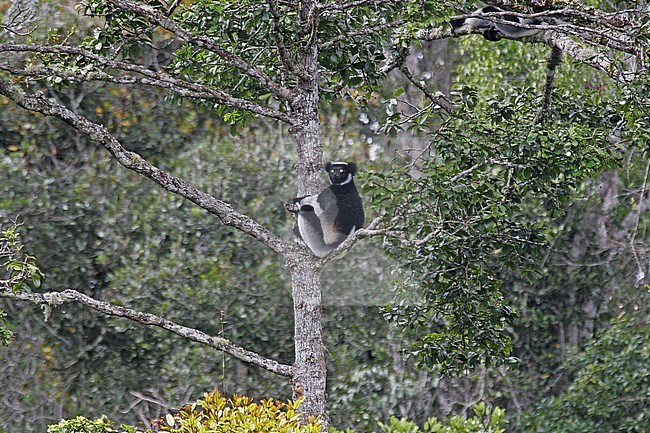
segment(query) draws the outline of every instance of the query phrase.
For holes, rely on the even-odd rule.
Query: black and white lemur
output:
[[[294,234],[298,242],[303,242],[317,257],[325,257],[345,240],[349,236],[364,225],[365,218],[362,201],[354,182],[354,177],[357,172],[357,164],[350,162],[328,162],[325,166],[331,185],[318,194],[293,199],[293,203],[298,206],[294,228]]]
[[[518,16],[508,14],[504,14],[500,16],[481,18],[476,17],[452,19],[450,23],[454,32],[464,29],[477,29],[482,30],[482,34],[484,38],[490,41],[497,41],[504,37],[517,38],[531,36],[539,33],[540,29],[519,27],[515,24],[530,25],[536,25],[541,24],[541,21],[534,19],[522,18]],[[485,6],[473,12],[474,15],[478,15],[492,13],[502,13],[506,11],[494,6]],[[490,19],[498,19],[504,21],[510,21],[514,25],[509,25],[501,22],[495,23]]]

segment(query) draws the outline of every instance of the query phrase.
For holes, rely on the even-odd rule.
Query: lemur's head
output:
[[[357,164],[350,162],[328,162],[325,166],[325,170],[327,171],[330,181],[332,185],[341,185],[346,184],[352,181],[354,176],[357,172]]]

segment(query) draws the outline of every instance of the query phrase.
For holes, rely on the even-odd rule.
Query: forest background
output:
[[[517,206],[505,209],[490,203],[491,220],[481,220],[481,230],[490,230],[496,218],[511,219],[536,230],[526,248],[492,252],[479,260],[499,262],[497,291],[507,304],[506,331],[512,350],[495,365],[466,358],[459,374],[442,374],[440,365],[418,356],[419,328],[438,323],[427,316],[424,324],[406,318],[420,293],[409,292],[413,270],[403,265],[409,255],[396,249],[387,235],[362,239],[342,258],[326,265],[323,281],[323,333],[327,350],[328,408],[331,426],[375,431],[392,416],[406,417],[421,426],[431,416],[467,415],[478,401],[505,408],[509,431],[647,431],[650,381],[649,250],[648,72],[623,85],[609,74],[567,57],[556,69],[551,103],[544,115],[559,122],[532,138],[532,123],[544,101],[548,72],[548,46],[504,40],[493,43],[475,35],[413,43],[403,65],[374,83],[361,82],[377,71],[343,77],[349,85],[368,85],[360,90],[341,91],[320,105],[321,139],[327,159],[356,161],[370,220],[390,213],[400,202],[417,203],[411,183],[424,178],[437,185],[434,195],[466,210],[484,204],[473,197],[497,195],[507,184],[491,184],[496,167],[535,171],[535,165],[501,161],[502,152],[549,140],[534,157],[552,186],[523,191]],[[104,150],[59,120],[19,108],[6,97],[0,100],[0,222],[4,231],[17,222],[24,251],[35,257],[46,278],[32,282],[33,291],[72,289],[218,335],[282,363],[291,365],[294,351],[291,283],[281,260],[243,234],[223,225],[212,215],[123,167]],[[70,304],[55,309],[46,321],[40,307],[3,299],[0,307],[13,338],[0,352],[0,432],[41,431],[62,418],[109,415],[114,421],[144,425],[213,389],[260,398],[290,398],[295,391],[287,380],[208,347],[121,319],[103,316],[83,306]],[[145,159],[229,203],[287,240],[291,238],[292,219],[282,206],[298,191],[294,142],[286,127],[276,121],[194,103],[160,91],[92,82],[72,85],[52,76],[37,85],[73,111],[97,120]],[[0,2],[3,45],[28,36],[70,43],[92,34],[96,21],[76,12],[75,2]],[[149,42],[156,48],[130,53],[152,70],[165,69],[173,60],[172,44],[162,32]],[[448,122],[435,114],[448,101],[460,101],[464,115]],[[604,1],[587,4],[611,11],[644,6],[639,2]],[[648,43],[647,12],[634,39],[640,45]],[[454,272],[437,273],[439,284],[453,286]],[[478,157],[491,162],[483,172],[474,163]],[[384,52],[356,53],[375,57],[379,65]],[[5,73],[16,72],[0,57]],[[334,55],[322,61],[343,62]]]

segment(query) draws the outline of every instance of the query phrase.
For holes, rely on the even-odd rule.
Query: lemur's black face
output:
[[[353,174],[348,166],[343,164],[333,164],[328,167],[328,173],[330,180],[332,184],[337,185],[343,184],[349,182],[352,178]]]

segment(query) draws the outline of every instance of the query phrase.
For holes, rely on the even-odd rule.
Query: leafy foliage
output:
[[[172,47],[172,60],[163,63],[164,69],[187,83],[200,83],[222,91],[240,101],[234,106],[220,102],[195,100],[198,105],[215,111],[229,123],[244,123],[250,118],[245,100],[269,106],[278,106],[278,95],[265,84],[272,83],[289,89],[305,77],[299,57],[314,44],[318,45],[318,69],[323,101],[332,101],[343,93],[370,94],[386,75],[382,70],[386,40],[392,40],[393,45],[403,48],[408,46],[415,31],[433,22],[442,24],[450,9],[438,1],[383,3],[360,3],[356,5],[341,7],[335,2],[323,2],[313,31],[305,32],[314,16],[301,16],[300,6],[281,2],[236,1],[218,2],[206,0],[177,4],[177,10],[168,11],[164,3],[157,0],[144,1],[146,9],[160,16],[169,16],[170,22],[185,34],[172,45],[169,32],[153,30],[157,27],[134,12],[119,9],[103,0],[90,0],[81,6],[87,15],[103,18],[105,23],[82,41],[82,46],[92,52],[106,56],[138,60],[149,48]],[[67,55],[41,56],[51,66],[65,66],[68,70],[103,71],[103,65],[88,58]],[[180,100],[183,93],[171,88],[171,99]],[[203,41],[195,44],[183,43],[193,38]],[[401,25],[405,29],[395,33]],[[280,110],[288,108],[281,103]]]
[[[521,359],[521,365],[507,370],[507,374],[495,373],[492,398],[504,399],[512,425],[517,426],[520,415],[542,398],[560,393],[570,385],[575,370],[563,367],[568,352],[574,351],[577,358],[588,340],[610,326],[610,319],[624,309],[632,316],[643,317],[647,315],[647,293],[634,288],[634,277],[640,269],[634,257],[647,251],[647,213],[638,219],[638,232],[643,240],[632,242],[625,238],[640,203],[644,202],[642,191],[646,188],[644,179],[647,166],[648,117],[639,113],[647,110],[647,98],[640,97],[643,85],[624,87],[617,86],[606,77],[566,57],[557,71],[550,117],[587,125],[603,140],[597,146],[614,156],[610,170],[586,180],[570,193],[558,212],[550,213],[544,200],[532,200],[524,208],[530,220],[534,215],[544,220],[537,230],[549,243],[541,247],[539,274],[532,280],[518,271],[499,273],[504,280],[500,290],[519,314],[512,329],[514,355]],[[506,41],[491,45],[479,37],[459,40],[463,64],[458,69],[462,81],[481,90],[487,99],[511,98],[519,93],[518,88],[537,83],[537,93],[542,93],[544,52],[528,45]],[[616,162],[623,162],[623,168],[616,167]],[[532,100],[529,110],[538,104]],[[575,158],[575,168],[582,162]]]
[[[242,432],[295,433],[317,433],[322,430],[319,421],[310,418],[305,424],[298,410],[301,401],[291,402],[283,402],[271,399],[263,400],[259,403],[255,403],[251,398],[235,395],[229,399],[224,397],[216,390],[212,393],[206,393],[203,399],[192,405],[183,409],[178,414],[165,416],[160,425],[160,431],[172,433],[235,433]]]
[[[612,328],[604,332],[593,344],[589,345],[584,354],[576,354],[564,364],[563,369],[570,371],[578,370],[574,380],[565,392],[558,396],[544,399],[531,414],[525,417],[521,431],[564,433],[585,433],[597,431],[616,431],[634,433],[646,432],[650,421],[648,410],[648,391],[650,385],[650,324],[646,318],[645,322],[637,323],[624,315],[617,319]]]
[[[12,226],[6,230],[0,232],[0,260],[7,259],[1,266],[8,272],[8,279],[3,281],[7,286],[16,291],[26,288],[30,283],[36,288],[40,287],[42,278],[45,276],[37,266],[35,257],[22,253],[23,247],[20,242],[20,234],[16,231],[16,227]]]
[[[79,7],[86,15],[103,18],[104,26],[95,28],[92,36],[86,36],[80,45],[94,52],[103,54],[120,52],[125,57],[136,57],[141,55],[143,48],[152,46],[154,38],[154,27],[145,19],[133,12],[123,10],[101,0],[93,0],[81,3]],[[164,4],[157,0],[149,0],[142,2],[150,8],[159,12],[164,11]]]
[[[12,331],[8,327],[9,323],[6,319],[7,314],[4,311],[0,310],[0,346],[4,347],[8,346],[13,336]]]
[[[95,420],[91,420],[81,416],[80,416],[73,419],[60,421],[58,424],[50,426],[47,431],[49,433],[136,433],[138,430],[134,427],[125,425],[121,425],[116,429],[114,423],[104,417]]]
[[[535,260],[536,251],[544,242],[544,228],[550,219],[560,214],[564,204],[580,182],[611,164],[617,154],[605,144],[610,125],[596,122],[617,116],[606,108],[591,107],[595,112],[560,114],[551,124],[535,123],[534,112],[525,108],[534,103],[535,94],[527,89],[520,89],[516,97],[480,100],[474,90],[466,88],[462,91],[464,107],[454,116],[450,117],[434,135],[429,153],[432,157],[421,166],[421,176],[413,176],[404,168],[389,174],[373,173],[368,182],[372,205],[391,223],[386,239],[388,250],[403,266],[405,281],[400,287],[403,302],[386,310],[387,317],[424,335],[412,350],[424,366],[442,365],[443,371],[455,371],[485,363],[509,361],[510,348],[506,329],[513,321],[515,313],[502,296],[500,273],[515,270],[532,282],[539,274]],[[534,217],[529,213],[532,205],[539,206]]]
[[[277,18],[273,17],[265,4],[256,1],[230,2],[198,1],[186,6],[177,16],[178,23],[193,33],[208,37],[218,43],[221,51],[217,52],[213,50],[185,45],[178,50],[167,69],[175,75],[191,82],[197,82],[221,89],[228,89],[229,94],[238,98],[267,101],[271,96],[270,91],[250,76],[250,69],[233,67],[232,62],[247,62],[255,68],[257,74],[263,74],[278,81],[282,69],[281,56],[277,49],[270,48],[268,43],[279,38],[285,38],[287,44],[294,45],[296,27],[295,23],[296,13],[289,13]],[[245,121],[245,113],[238,109],[227,108],[222,105],[216,105],[216,110],[228,123]]]
[[[219,391],[205,393],[203,399],[185,407],[175,414],[168,414],[158,421],[156,431],[175,433],[237,433],[254,432],[277,433],[318,433],[323,430],[318,420],[310,419],[305,422],[299,412],[300,400],[283,402],[271,398],[255,403],[251,398],[238,395],[228,398],[222,396]],[[47,429],[48,433],[135,433],[139,430],[132,426],[121,425],[116,429],[114,423],[105,417],[93,420],[81,416],[68,420],[63,420]]]
[[[647,150],[649,122],[639,101],[573,64],[564,64],[550,122],[540,126],[532,120],[539,90],[528,86],[543,82],[543,50],[516,42],[487,43],[476,37],[483,47],[461,50],[463,66],[456,79],[468,85],[457,92],[463,108],[447,119],[430,107],[411,117],[410,133],[435,131],[426,164],[414,161],[415,177],[406,169],[371,176],[369,194],[377,204],[376,210],[394,225],[386,240],[391,256],[403,264],[402,303],[386,311],[387,317],[408,330],[390,341],[419,339],[410,350],[432,373],[425,387],[435,388],[438,362],[448,371],[511,360],[509,330],[516,314],[511,304],[523,305],[529,299],[506,286],[516,280],[532,291],[543,278],[551,293],[562,293],[561,283],[540,272],[537,249],[558,231],[556,217],[562,214],[580,182],[610,164],[617,147],[605,135],[620,132],[615,138]],[[276,261],[177,198],[165,197],[120,170],[55,121],[41,122],[28,114],[18,122],[2,98],[0,135],[8,152],[2,163],[0,209],[27,215],[31,241],[42,252],[52,287],[74,287],[220,334],[277,359],[290,359],[290,309],[286,279]],[[189,46],[131,12],[119,11],[100,0],[84,1],[86,14],[101,17],[104,24],[80,44],[91,52],[143,64],[151,72],[164,70],[191,83],[202,83],[235,96],[287,110],[263,85],[227,61],[231,55],[242,59],[281,85],[294,85],[301,78],[295,60],[310,42],[318,43],[322,99],[327,102],[342,94],[371,99],[381,80],[386,41],[402,48],[410,44],[410,34],[429,23],[444,24],[446,8],[440,1],[371,2],[339,8],[334,0],[319,3],[333,8],[322,14],[313,32],[298,32],[296,11],[279,1],[277,15],[268,7],[275,2],[234,1],[181,1],[171,19],[197,37],[206,35],[225,51],[220,55],[208,49]],[[273,195],[290,183],[286,149],[270,147],[276,136],[223,142],[210,126],[213,119],[186,108],[161,110],[159,92],[78,86],[55,75],[40,83],[56,99],[81,103],[74,109],[118,132],[129,148],[234,204],[272,230],[287,233],[289,223]],[[69,307],[68,314],[48,324],[48,340],[37,349],[48,363],[32,378],[46,388],[40,397],[33,388],[17,386],[23,406],[51,400],[50,395],[62,395],[67,413],[114,410],[129,390],[143,389],[159,378],[165,399],[182,402],[184,389],[207,388],[226,368],[215,368],[214,355],[161,335],[148,333],[116,320],[100,318]],[[326,313],[325,331],[338,347],[332,363],[350,375],[334,377],[330,401],[340,420],[368,419],[367,407],[378,401],[386,411],[418,401],[419,381],[386,366],[398,356],[376,337],[387,330],[367,308],[362,315],[334,307]],[[555,316],[531,309],[522,311],[534,332],[516,337],[536,341],[544,357],[556,359]],[[104,69],[87,58],[61,55],[39,57],[48,64],[78,74]],[[403,90],[386,89],[386,131],[397,134],[407,122],[393,109],[404,96]],[[263,393],[269,389],[256,373],[242,369],[222,380]],[[204,103],[228,122],[253,123],[244,109]],[[140,2],[163,14],[170,3],[153,0]],[[358,267],[355,276],[373,292],[366,267]],[[632,193],[624,210],[617,210],[619,220],[639,204]],[[53,31],[49,35],[50,43],[69,43],[79,35],[60,37]],[[412,421],[394,419],[397,432],[417,427]],[[558,304],[540,296],[546,310],[557,310]],[[232,178],[225,176],[214,186],[214,173],[238,173]],[[636,95],[647,95],[647,83],[640,82]],[[158,372],[156,377],[133,374],[141,370]],[[331,107],[322,118],[342,115]],[[556,313],[567,318],[581,307]],[[77,358],[69,346],[85,348]],[[350,119],[341,119],[344,130],[350,131]],[[391,32],[404,23],[405,35]],[[84,362],[94,365],[92,373],[82,367]],[[339,341],[327,325],[341,333]],[[265,161],[263,180],[259,161]]]
[[[491,410],[488,407],[485,403],[477,403],[472,408],[474,413],[473,417],[452,416],[445,420],[441,420],[435,417],[429,418],[421,428],[414,422],[404,418],[391,417],[388,424],[379,423],[382,432],[387,433],[502,433],[506,430],[503,428],[505,411],[497,407]],[[354,433],[354,430],[349,429],[344,431],[337,430],[336,428],[330,428],[330,433]]]

